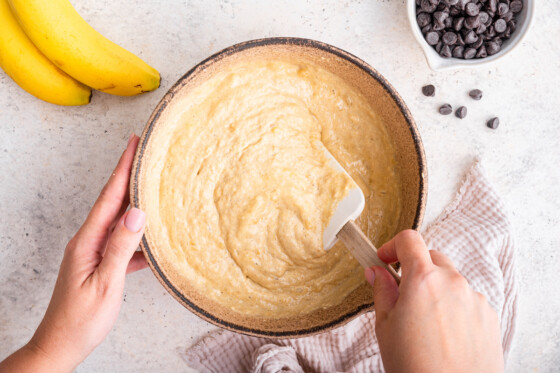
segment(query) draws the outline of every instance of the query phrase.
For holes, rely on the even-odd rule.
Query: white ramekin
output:
[[[535,4],[535,0],[523,0],[524,5],[523,9],[516,17],[517,23],[517,27],[510,39],[504,41],[501,50],[494,55],[479,59],[475,59],[467,60],[455,58],[444,58],[439,55],[432,46],[427,43],[417,23],[416,16],[416,4],[415,0],[407,0],[407,12],[412,32],[422,49],[424,53],[429,66],[435,71],[439,71],[460,68],[474,68],[486,65],[500,59],[512,51],[522,40],[527,33],[533,18]]]

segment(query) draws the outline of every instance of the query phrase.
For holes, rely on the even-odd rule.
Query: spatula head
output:
[[[365,205],[365,198],[363,192],[350,176],[327,149],[323,147],[325,152],[331,160],[331,165],[342,172],[351,180],[354,187],[350,189],[347,195],[338,205],[330,219],[328,224],[323,233],[323,248],[327,251],[331,249],[338,240],[337,235],[340,230],[348,221],[357,219],[362,212]]]

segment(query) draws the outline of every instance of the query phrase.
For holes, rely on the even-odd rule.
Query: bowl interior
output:
[[[135,206],[145,209],[158,201],[149,201],[142,190],[151,178],[151,170],[163,161],[161,157],[155,156],[155,138],[166,135],[169,123],[179,116],[183,107],[181,99],[191,90],[218,72],[237,63],[257,58],[282,59],[312,63],[337,75],[363,94],[382,119],[395,146],[397,165],[402,185],[403,209],[397,230],[420,227],[425,205],[427,177],[423,149],[418,132],[410,113],[400,97],[381,75],[358,58],[332,46],[306,39],[284,38],[272,38],[247,42],[230,47],[202,62],[181,78],[170,90],[156,108],[145,127],[135,159],[131,179],[131,200]],[[277,319],[250,317],[233,312],[201,294],[173,270],[173,266],[158,249],[158,244],[154,237],[154,228],[148,224],[141,246],[154,273],[167,290],[187,308],[201,317],[221,327],[248,334],[273,337],[292,337],[305,336],[335,327],[372,308],[372,289],[365,283],[350,294],[342,304],[298,317]]]
[[[523,0],[524,6],[521,12],[517,14],[516,18],[517,22],[517,28],[510,38],[504,41],[501,50],[494,55],[479,59],[466,60],[452,57],[450,58],[442,58],[426,41],[417,23],[416,16],[416,0],[408,0],[407,7],[407,13],[412,31],[415,37],[422,48],[429,66],[435,70],[445,70],[455,68],[473,68],[485,65],[501,58],[513,50],[520,43],[527,33],[532,21],[534,10],[535,0]]]

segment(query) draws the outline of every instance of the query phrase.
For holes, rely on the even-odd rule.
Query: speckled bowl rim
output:
[[[353,55],[343,50],[328,44],[310,39],[290,37],[275,37],[251,40],[239,43],[226,48],[214,54],[193,67],[172,86],[157,105],[144,128],[135,156],[130,181],[130,197],[132,206],[139,207],[139,182],[142,166],[142,159],[151,133],[158,119],[176,93],[193,74],[222,59],[233,54],[252,48],[277,45],[284,45],[308,47],[315,48],[346,60],[364,71],[378,82],[395,102],[405,119],[415,146],[419,175],[418,199],[415,216],[412,228],[417,230],[421,226],[426,204],[427,194],[427,172],[426,161],[422,142],[416,124],[408,108],[401,97],[380,73],[364,61]],[[149,265],[160,282],[171,294],[178,301],[185,307],[203,319],[217,326],[239,333],[256,336],[278,338],[290,338],[304,337],[323,332],[345,324],[360,315],[373,309],[373,303],[362,305],[334,320],[321,325],[305,329],[281,331],[269,331],[251,328],[226,321],[199,307],[178,290],[165,275],[156,261],[145,236],[143,236],[140,246],[147,258]]]

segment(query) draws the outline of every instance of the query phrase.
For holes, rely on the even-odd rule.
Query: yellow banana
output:
[[[150,91],[155,89],[159,86],[160,78],[159,73],[135,55],[110,41],[93,29],[77,12],[68,0],[9,0],[12,9],[22,28],[37,47],[58,67],[77,80],[91,87],[104,92],[119,95],[128,96]]]
[[[21,28],[13,15],[7,0],[0,0],[0,66],[18,85],[33,95],[45,101],[60,105],[84,105],[90,103],[91,89],[78,82],[59,69],[37,49]]]

